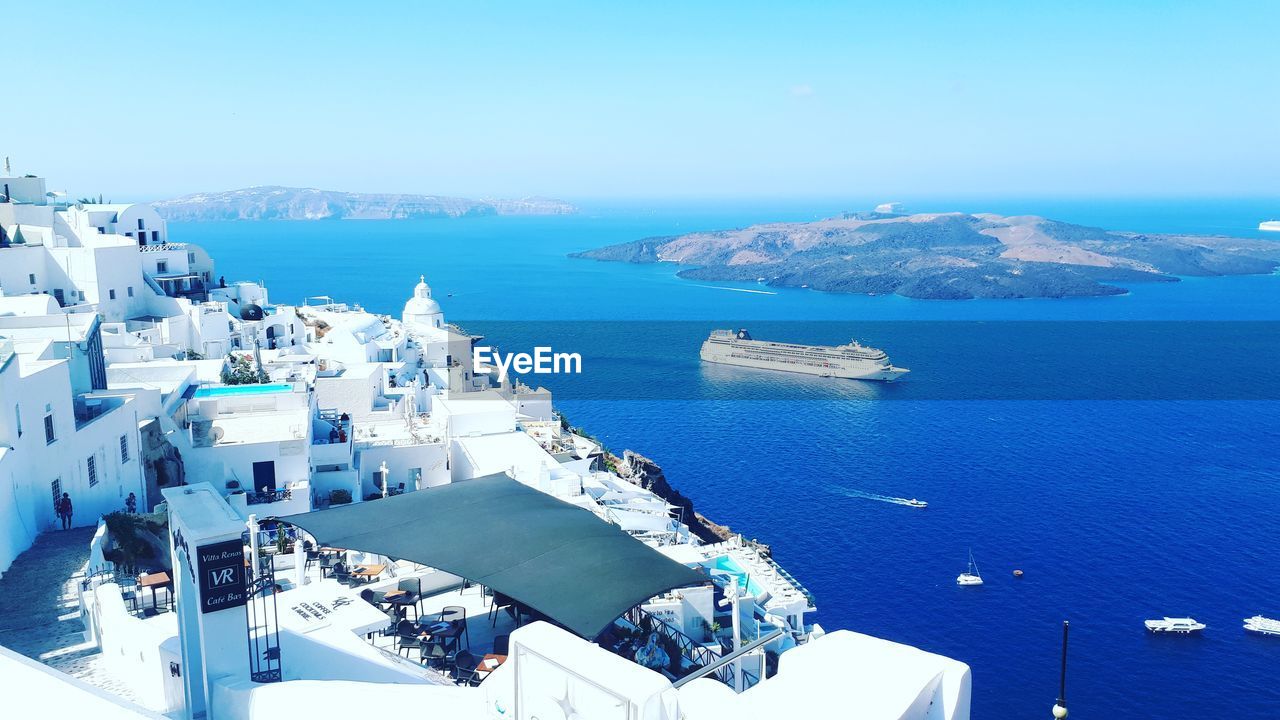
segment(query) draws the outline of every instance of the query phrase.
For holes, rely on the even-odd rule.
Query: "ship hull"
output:
[[[708,347],[709,343],[705,343],[700,354],[703,361],[713,363],[826,377],[884,382],[893,382],[909,372],[905,369],[873,362],[843,361],[839,363],[819,364],[807,364],[800,362],[787,362],[754,357],[745,357],[719,347]]]

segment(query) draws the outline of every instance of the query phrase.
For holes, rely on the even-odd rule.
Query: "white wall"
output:
[[[115,583],[106,583],[97,587],[94,593],[93,611],[98,629],[102,659],[108,671],[136,694],[142,705],[152,710],[163,712],[175,710],[165,691],[168,667],[162,655],[161,646],[176,634],[176,627],[157,618],[145,620],[133,616],[128,610]]]
[[[60,480],[60,491],[70,493],[74,505],[73,526],[95,526],[100,515],[124,508],[124,499],[130,491],[144,497],[143,473],[139,457],[138,414],[131,399],[76,430],[67,362],[41,364],[39,370],[22,377],[18,365],[25,359],[15,355],[0,371],[0,449],[0,497],[0,573],[7,569],[17,555],[30,546],[37,534],[61,526],[54,511],[51,482]],[[43,418],[51,411],[55,430],[55,442],[46,443]],[[88,482],[87,457],[95,457],[97,482],[91,487]],[[126,436],[130,451],[128,461],[122,463],[119,452],[119,436]],[[21,416],[22,435],[18,434],[17,416]]]
[[[360,456],[360,475],[364,494],[379,492],[375,482],[375,475],[384,461],[387,465],[389,478],[388,487],[395,488],[401,483],[405,484],[406,491],[445,484],[450,481],[447,465],[448,455],[444,442],[437,444],[367,446],[357,443]],[[421,485],[416,487],[416,471],[421,470]]]

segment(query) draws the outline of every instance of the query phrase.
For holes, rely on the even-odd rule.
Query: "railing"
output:
[[[815,596],[806,588],[793,576],[771,558],[769,557],[761,556],[762,560],[772,567],[775,572],[789,583],[801,593],[806,599],[810,608],[815,608]]]
[[[682,657],[694,666],[694,671],[707,668],[721,658],[719,654],[697,643],[678,629],[670,625],[658,617],[644,610],[638,606],[634,606],[622,617],[625,621],[646,633],[657,632],[675,644]],[[733,688],[732,667],[716,673],[715,677]]]
[[[188,246],[184,243],[161,243],[157,244],[139,245],[140,252],[150,252],[173,251],[183,250]]]
[[[280,501],[290,500],[292,496],[291,489],[285,488],[281,489],[268,491],[250,492],[246,493],[247,504],[251,505],[272,503]]]
[[[782,629],[777,629],[773,632],[755,640],[736,651],[719,658],[715,661],[675,681],[672,685],[677,688],[693,680],[718,672],[740,658],[748,654],[780,637],[786,632]],[[744,682],[744,688],[754,686],[759,680],[755,675],[743,669]],[[720,679],[718,673],[716,678]]]

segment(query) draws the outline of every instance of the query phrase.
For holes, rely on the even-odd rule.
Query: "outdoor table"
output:
[[[476,667],[477,679],[482,681],[492,671],[503,664],[507,657],[506,655],[490,653],[484,656]],[[490,661],[496,661],[496,664],[490,666]]]
[[[426,625],[419,623],[420,637],[423,641],[439,640],[447,651],[451,644],[456,651],[463,628],[457,624],[440,621],[434,621]]]
[[[370,581],[378,577],[386,568],[386,564],[372,564],[374,565],[361,566],[354,568],[350,573],[351,576],[360,578],[366,581]]]
[[[155,611],[157,607],[156,596],[156,587],[167,586],[171,587],[172,581],[167,572],[158,572],[148,574],[139,578],[139,583],[140,587],[150,588],[153,602],[151,608]]]
[[[384,593],[384,601],[398,608],[404,608],[413,607],[415,610],[415,618],[419,616],[418,601],[413,599],[408,591],[397,589]]]

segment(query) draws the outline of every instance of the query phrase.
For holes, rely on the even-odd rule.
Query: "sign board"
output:
[[[237,539],[204,545],[197,548],[198,574],[202,614],[242,606],[246,603],[246,578],[242,541]]]

